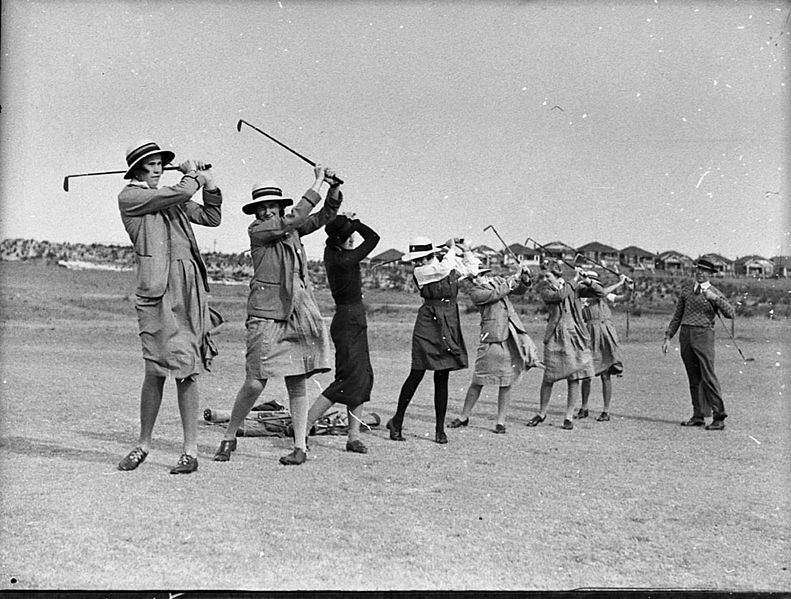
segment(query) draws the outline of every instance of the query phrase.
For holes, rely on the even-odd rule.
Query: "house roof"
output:
[[[572,252],[576,252],[576,249],[573,247],[560,241],[553,241],[545,244],[542,244],[546,250],[555,251],[560,251],[567,250]]]
[[[498,254],[499,252],[486,245],[480,245],[471,249],[475,252],[483,254]]]
[[[618,254],[618,250],[612,247],[601,243],[597,241],[593,241],[577,248],[577,251],[582,252],[616,253],[614,254]]]
[[[668,250],[659,253],[658,256],[661,260],[667,260],[668,258],[675,257],[684,259],[692,261],[692,258],[680,252],[673,250]]]
[[[656,257],[656,254],[643,249],[633,245],[620,250],[620,254],[633,255],[640,257]]]
[[[739,265],[744,264],[748,262],[754,261],[758,261],[769,262],[769,260],[761,256],[757,255],[748,255],[746,256],[740,257],[735,260],[734,263]]]
[[[540,250],[530,248],[522,244],[518,243],[514,243],[507,247],[515,254],[518,255],[538,255]]]
[[[379,262],[385,262],[393,260],[398,260],[405,254],[399,250],[393,249],[389,249],[371,258],[370,262],[374,263]]]
[[[734,261],[727,258],[721,255],[714,253],[706,253],[699,257],[712,260],[715,264],[718,263],[726,265],[733,264]]]

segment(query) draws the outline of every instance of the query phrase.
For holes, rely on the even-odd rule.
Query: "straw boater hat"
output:
[[[283,207],[288,206],[293,204],[293,199],[282,196],[282,190],[278,184],[273,180],[269,180],[262,183],[257,183],[253,185],[252,192],[252,197],[253,201],[243,206],[242,211],[246,214],[255,214],[256,208],[259,204],[269,201],[279,201]]]
[[[600,281],[600,276],[598,272],[598,271],[591,269],[589,270],[585,270],[582,274],[588,278],[596,281]]]
[[[540,268],[541,270],[548,271],[557,276],[561,276],[563,271],[559,260],[552,258],[545,258],[541,263]]]
[[[168,165],[175,158],[175,154],[171,151],[167,150],[163,150],[153,141],[149,139],[144,139],[138,141],[126,149],[126,160],[128,169],[124,176],[125,179],[131,179],[133,170],[145,159],[158,153],[162,158],[163,167]]]
[[[432,241],[426,237],[416,237],[409,243],[409,252],[401,258],[402,262],[408,262],[423,257],[435,254],[438,250],[434,248]]]

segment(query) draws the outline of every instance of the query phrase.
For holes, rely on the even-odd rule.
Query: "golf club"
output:
[[[65,192],[69,192],[69,179],[79,177],[93,176],[104,175],[125,174],[128,170],[120,170],[116,171],[109,171],[74,174],[65,176],[63,182],[63,188]],[[163,171],[178,170],[179,166],[167,166],[162,169]],[[212,164],[206,164],[204,170],[212,168]]]
[[[741,357],[744,363],[752,362],[756,361],[754,357],[747,358],[737,344],[734,336],[731,332],[726,325],[719,312],[716,313],[723,327],[728,332],[732,342],[734,346],[737,350]]]
[[[505,248],[511,255],[514,259],[518,265],[520,261],[510,247],[509,247],[493,225],[489,225],[483,229],[484,232],[491,229],[501,242]]]
[[[298,157],[315,168],[316,163],[267,133],[243,119],[239,119],[236,126],[238,132],[241,132],[242,123],[258,132]],[[337,177],[332,177],[339,184],[344,184],[343,180]]]
[[[535,246],[539,247],[544,250],[547,254],[552,255],[547,248],[539,243],[533,239],[527,236],[525,243],[532,242]],[[570,263],[562,257],[558,258],[571,269],[576,270],[577,266]]]
[[[575,257],[575,262],[578,257],[586,261],[607,271],[620,277],[621,273],[602,264],[578,252]],[[626,283],[628,284],[633,282],[631,278],[626,277]]]

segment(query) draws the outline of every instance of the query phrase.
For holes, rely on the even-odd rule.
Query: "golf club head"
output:
[[[68,192],[69,190],[69,185],[68,181],[69,177],[67,176],[65,176],[63,182],[63,188],[65,192]]]
[[[744,358],[744,363],[755,362],[755,358],[751,357],[747,358]]]
[[[238,132],[240,132],[243,121],[242,119],[239,119],[236,125],[236,128]]]

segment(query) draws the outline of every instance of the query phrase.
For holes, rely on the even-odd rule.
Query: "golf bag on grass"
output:
[[[270,401],[253,407],[237,431],[236,436],[243,437],[275,436],[283,438],[293,436],[291,417],[289,412],[286,408],[275,401]],[[318,420],[310,430],[310,435],[348,435],[348,418],[345,411],[340,412],[336,410],[327,413]],[[204,421],[209,424],[222,426],[229,422],[231,413],[229,410],[214,410],[207,407],[204,411]],[[373,412],[364,416],[361,422],[361,431],[367,431],[378,426],[381,421],[379,416]]]

